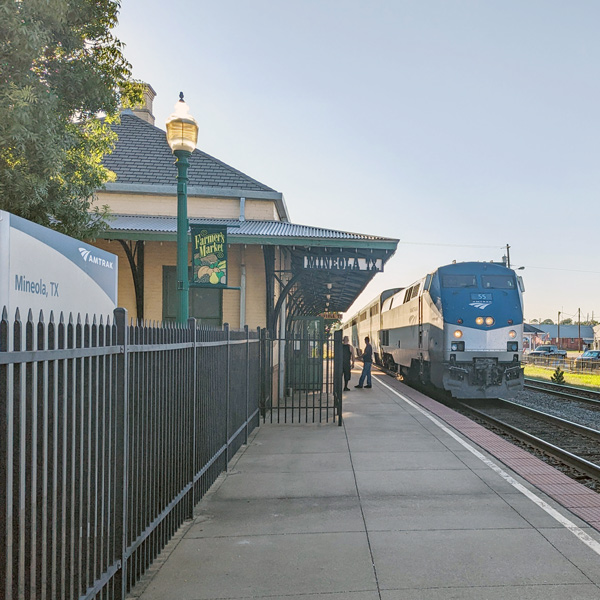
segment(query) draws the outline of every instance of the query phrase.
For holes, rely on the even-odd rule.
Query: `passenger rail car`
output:
[[[466,262],[443,266],[405,289],[386,291],[344,325],[344,335],[350,335],[353,322],[357,319],[357,341],[362,342],[363,335],[359,324],[370,319],[360,317],[364,311],[379,313],[378,323],[369,322],[370,334],[377,352],[377,362],[409,379],[418,380],[449,391],[455,398],[491,398],[512,395],[523,388],[522,348],[523,332],[523,283],[514,271],[496,263]]]
[[[364,349],[364,341],[365,337],[369,337],[373,348],[373,353],[375,364],[383,365],[379,342],[379,333],[381,326],[381,317],[380,315],[382,303],[388,298],[403,288],[394,288],[383,292],[351,318],[344,327],[343,335],[347,335],[352,345],[356,350],[359,357]]]

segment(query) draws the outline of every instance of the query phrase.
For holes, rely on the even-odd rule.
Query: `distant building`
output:
[[[569,350],[583,350],[594,343],[594,327],[587,325],[549,325],[539,324],[534,327],[542,333],[537,335],[537,339],[542,343],[548,343],[555,344],[562,349]]]
[[[593,327],[594,336],[593,343],[593,349],[599,350],[600,348],[600,325],[597,325]]]

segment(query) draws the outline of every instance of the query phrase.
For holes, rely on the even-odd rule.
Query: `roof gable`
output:
[[[177,170],[174,166],[175,160],[166,140],[166,132],[134,115],[123,112],[121,116],[121,122],[112,126],[119,138],[113,153],[104,157],[103,165],[118,175],[116,184],[161,185],[176,185]],[[224,188],[231,190],[262,192],[274,192],[276,191],[198,149],[192,153],[189,160],[190,166],[188,173],[190,187]]]

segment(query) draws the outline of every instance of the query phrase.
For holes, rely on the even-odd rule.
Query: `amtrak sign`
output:
[[[314,270],[343,271],[383,272],[383,258],[373,258],[334,256],[309,256],[305,255],[303,258],[303,269]]]

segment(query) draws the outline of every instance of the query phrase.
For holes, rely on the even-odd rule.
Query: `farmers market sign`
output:
[[[191,226],[193,278],[190,285],[204,287],[227,287],[227,226]]]

